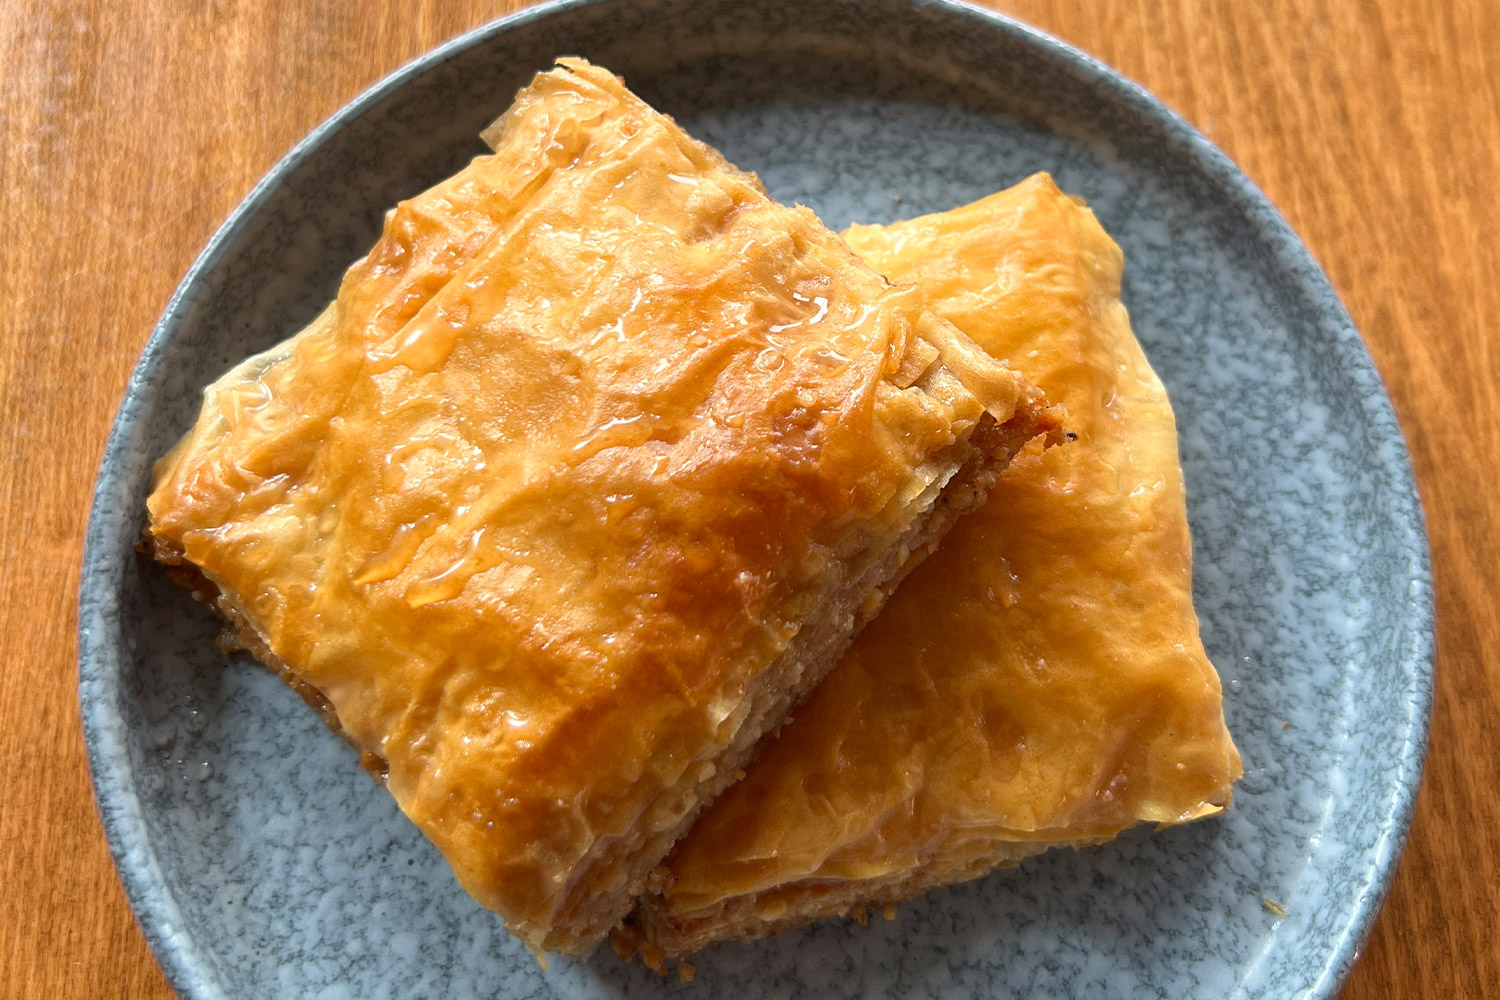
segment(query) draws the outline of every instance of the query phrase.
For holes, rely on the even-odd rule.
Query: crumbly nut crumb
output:
[[[679,980],[684,983],[689,983],[693,981],[696,971],[694,966],[686,961],[682,961],[678,966],[677,972]]]
[[[658,866],[649,873],[646,880],[645,887],[647,892],[658,895],[663,895],[671,889],[675,879],[670,870],[663,866]]]
[[[1279,902],[1268,897],[1262,897],[1262,904],[1266,910],[1278,918],[1287,918],[1288,912],[1284,905]]]
[[[641,938],[638,930],[630,924],[621,924],[612,930],[609,937],[610,945],[615,954],[623,961],[630,961],[639,949]]]

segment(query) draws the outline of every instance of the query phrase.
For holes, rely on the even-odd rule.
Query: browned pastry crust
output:
[[[442,849],[463,885],[534,949],[584,953],[616,923],[697,811],[735,776],[754,745],[827,670],[893,584],[982,493],[1023,440],[1056,428],[1038,393],[922,306],[920,292],[888,285],[804,209],[788,209],[595,66],[572,59],[535,79],[487,136],[496,151],[393,211],[373,251],[348,271],[335,302],[300,335],[241,365],[208,388],[198,424],[158,465],[148,510],[157,553],[193,565],[211,585],[240,642],[274,667],[375,763],[402,810]]]
[[[722,939],[761,937],[799,923],[890,904],[939,885],[969,879],[1054,846],[1095,844],[1136,823],[1175,824],[1222,811],[1242,767],[1223,719],[1219,678],[1203,651],[1190,595],[1190,546],[1174,420],[1167,397],[1132,335],[1119,296],[1122,256],[1088,210],[1041,176],[964,208],[887,227],[854,227],[845,238],[872,265],[895,280],[917,282],[933,308],[1066,406],[1074,442],[1016,458],[981,510],[963,520],[907,582],[738,783],[710,807],[655,874],[629,927],[617,936],[621,951],[640,949],[654,964]]]

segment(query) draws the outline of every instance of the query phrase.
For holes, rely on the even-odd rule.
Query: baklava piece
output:
[[[809,920],[882,908],[938,885],[970,879],[1051,847],[1099,843],[1138,823],[1175,824],[1221,812],[1242,769],[1224,722],[1219,677],[1203,651],[1190,591],[1190,541],[1173,414],[1165,392],[1133,336],[1119,295],[1123,256],[1087,209],[1040,175],[970,206],[886,227],[855,227],[845,237],[871,266],[897,281],[916,282],[933,308],[1064,406],[1073,442],[1043,451],[1030,447],[1012,463],[982,509],[961,521],[933,557],[917,569],[790,722],[672,852],[616,946],[642,949],[652,964],[720,939],[760,937]]]
[[[147,536],[159,559],[198,574],[243,644],[287,678],[359,749],[406,814],[445,854],[463,886],[535,950],[584,954],[618,922],[694,815],[735,776],[755,745],[822,676],[896,583],[966,509],[977,505],[1014,452],[1056,425],[1036,391],[923,306],[920,292],[887,284],[808,211],[775,204],[760,186],[590,64],[572,59],[537,77],[486,136],[495,152],[391,212],[376,247],[346,274],[335,302],[304,332],[237,367],[207,389],[197,426],[156,466]]]

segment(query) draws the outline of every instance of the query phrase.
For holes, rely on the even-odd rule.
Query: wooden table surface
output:
[[[89,496],[104,442],[128,375],[172,289],[219,222],[294,142],[368,84],[446,38],[525,4],[476,0],[147,0],[107,6],[92,0],[7,0],[0,9],[0,405],[0,782],[0,997],[171,997],[134,921],[111,863],[88,784],[75,689],[75,592]],[[1414,827],[1392,892],[1343,998],[1500,996],[1500,449],[1500,7],[1494,0],[1004,0],[1000,7],[1096,55],[1153,91],[1218,143],[1270,195],[1324,266],[1370,345],[1408,438],[1427,513],[1436,575],[1439,661],[1432,745]]]

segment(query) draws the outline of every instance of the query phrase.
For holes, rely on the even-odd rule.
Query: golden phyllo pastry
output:
[[[918,568],[789,723],[675,848],[618,946],[642,945],[649,961],[690,952],[716,939],[762,936],[801,922],[895,902],[937,885],[968,879],[1052,846],[1102,842],[1135,823],[1175,824],[1221,811],[1242,768],[1223,721],[1220,682],[1201,645],[1190,593],[1190,544],[1173,415],[1164,391],[1131,333],[1119,295],[1123,256],[1089,212],[1042,175],[964,208],[886,227],[855,226],[845,238],[877,271],[923,288],[929,305],[1065,406],[1071,443],[1017,456],[982,509],[961,521],[932,558]]]
[[[1012,453],[1054,424],[1034,390],[922,307],[918,291],[891,287],[804,209],[787,209],[600,69],[575,60],[537,77],[487,136],[495,151],[389,214],[379,243],[346,274],[335,302],[303,333],[236,368],[208,389],[196,427],[156,468],[148,537],[159,558],[191,573],[237,627],[238,640],[282,673],[358,748],[407,814],[448,858],[463,885],[534,949],[584,953],[626,913],[650,872],[704,804],[732,779],[754,745],[823,674],[901,576],[966,507],[976,506]]]

